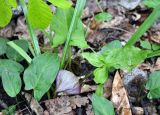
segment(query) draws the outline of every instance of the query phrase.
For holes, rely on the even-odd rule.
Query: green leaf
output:
[[[51,24],[52,16],[53,16],[50,8],[43,0],[29,0],[28,5],[28,19],[29,21],[33,27],[33,28],[40,29],[44,29],[49,26],[50,22]]]
[[[151,45],[153,50],[159,50],[160,49],[160,45],[158,44],[152,43]]]
[[[57,47],[57,46],[62,44],[66,41],[67,35],[69,31],[69,29],[71,22],[74,11],[74,9],[73,8],[65,9],[66,10],[59,8],[57,8],[57,13],[56,11],[55,17],[54,15],[52,21],[51,26],[51,30],[55,32],[55,35],[53,39],[53,47]],[[71,36],[70,45],[74,46],[78,46],[80,48],[88,48],[87,42],[85,41],[85,37],[83,24],[81,20],[79,20],[77,24],[74,28],[74,30]]]
[[[22,84],[21,81],[21,79],[18,72],[14,72],[6,70],[5,69],[2,73],[2,81],[3,87],[8,95],[11,97],[14,97],[20,92]]]
[[[11,60],[5,59],[0,59],[0,76],[2,76],[2,72],[5,70],[12,71],[10,72],[15,72],[16,74],[16,72],[20,73],[24,70],[23,66],[16,62]]]
[[[57,54],[49,53],[44,53],[34,58],[32,62],[29,67],[25,70],[24,75],[25,90],[29,90],[33,89],[34,91],[34,97],[38,100],[40,100],[43,95],[48,91],[55,79],[59,69],[60,64],[59,59]]]
[[[106,12],[102,12],[98,14],[94,17],[96,21],[109,21],[113,18],[112,15]]]
[[[152,49],[151,46],[150,42],[147,40],[143,41],[140,41],[140,44],[142,48],[151,50]]]
[[[65,9],[70,8],[72,4],[70,4],[72,3],[66,0],[48,0],[49,2],[58,7]]]
[[[96,94],[99,96],[103,96],[103,88],[104,84],[99,84],[101,85],[97,85],[96,90]]]
[[[126,48],[115,49],[111,50],[113,51],[107,52],[104,54],[105,58],[105,62],[107,67],[113,67],[117,69],[126,69],[130,70],[137,66],[139,64],[143,62],[147,57],[147,56],[150,52],[148,51],[142,50],[138,48],[134,47],[124,47]]]
[[[93,94],[92,98],[92,102],[93,110],[95,115],[115,115],[114,110],[114,108],[112,102],[111,102],[103,97],[99,96],[98,96],[95,94]]]
[[[17,0],[9,0],[7,1],[10,5],[11,6],[14,8],[17,8]]]
[[[152,99],[156,98],[160,98],[160,71],[156,71],[152,73],[151,73],[148,80],[146,85],[146,89],[150,91],[149,92],[147,96],[148,98]]]
[[[22,61],[24,59],[16,50],[9,46],[8,47],[6,53],[6,54],[8,58],[13,60],[16,61]],[[27,41],[25,40],[14,40],[14,43],[20,47],[26,52],[28,52],[29,46]]]
[[[111,42],[102,47],[101,51],[99,52],[102,54],[106,52],[106,51],[110,51],[114,49],[121,48],[122,48],[122,45],[120,41],[119,40],[115,40]]]
[[[21,80],[19,74],[23,71],[23,67],[18,63],[14,61],[10,60],[2,59],[0,59],[0,75],[2,78],[2,83],[4,88],[6,92],[9,96],[14,97],[18,94],[21,88]]]
[[[7,108],[3,110],[2,111],[3,114],[6,115],[11,115],[15,114],[16,110],[16,105],[11,105],[13,106],[10,106]]]
[[[96,68],[98,69],[94,70],[94,74],[95,78],[94,76],[94,80],[98,85],[98,83],[102,84],[106,83],[105,82],[108,78],[108,72],[105,66],[104,66],[100,68]]]
[[[12,17],[12,13],[11,8],[8,4],[7,1],[3,0],[0,0],[0,18],[1,16],[0,21],[0,27],[5,27],[10,21]]]
[[[8,39],[0,37],[0,55],[1,55],[5,54],[7,49],[7,45]]]
[[[99,59],[100,57],[101,56],[97,53],[82,53],[82,57],[88,60],[90,64],[91,64],[96,67],[101,67],[105,64]]]
[[[151,8],[156,8],[159,4],[160,6],[160,0],[145,0],[143,1],[144,5],[145,5]]]

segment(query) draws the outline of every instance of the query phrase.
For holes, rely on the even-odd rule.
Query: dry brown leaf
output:
[[[33,95],[31,95],[27,93],[23,93],[25,92],[21,93],[23,94],[30,105],[30,107],[32,110],[33,111],[37,114],[35,115],[43,115],[44,110],[43,109],[40,105],[32,96]]]
[[[123,84],[122,80],[118,71],[117,71],[113,81],[112,91],[112,95],[111,100],[113,102],[114,106],[116,109],[117,113],[119,113],[119,115],[132,115],[129,102],[128,98],[127,93],[123,85]]]
[[[64,96],[58,97],[55,99],[45,101],[45,105],[49,113],[49,114],[54,115],[72,115],[72,114],[74,115],[73,109],[77,109],[75,108],[78,107],[84,106],[89,103],[88,97],[82,97],[78,95],[77,96],[73,96],[69,97],[70,96]]]
[[[154,67],[154,70],[160,70],[160,58],[158,58]]]
[[[96,89],[96,85],[83,85],[81,88],[81,93],[85,93],[95,91]]]
[[[112,92],[112,82],[113,82],[110,78],[105,82],[104,87],[104,97],[107,98],[111,96]]]
[[[151,36],[151,40],[158,44],[160,44],[160,32],[158,31],[154,33],[155,34]]]

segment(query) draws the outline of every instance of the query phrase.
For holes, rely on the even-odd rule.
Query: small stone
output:
[[[144,115],[144,109],[140,107],[132,107],[132,113],[135,115]]]

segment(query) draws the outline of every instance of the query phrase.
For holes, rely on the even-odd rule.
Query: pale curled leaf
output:
[[[66,70],[60,70],[57,76],[56,81],[56,91],[59,92],[64,92],[68,94],[79,94],[80,92],[80,86],[78,78],[71,72]]]
[[[121,78],[119,72],[117,71],[114,78],[113,83],[112,90],[112,94],[111,101],[112,101],[114,106],[116,109],[117,113],[124,115],[132,115],[129,102],[128,98],[127,93],[123,85],[122,79]]]
[[[57,54],[49,53],[44,53],[34,58],[32,62],[28,68],[24,71],[24,77],[23,75],[25,85],[25,89],[28,90],[34,89],[34,95],[35,99],[40,100],[43,95],[48,91],[55,79],[59,69],[60,64],[59,59]]]

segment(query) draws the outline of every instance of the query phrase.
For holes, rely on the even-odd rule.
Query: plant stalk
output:
[[[27,11],[27,7],[25,1],[26,0],[20,0],[21,5],[24,13],[24,15],[26,19],[27,25],[29,32],[30,35],[33,43],[34,50],[36,55],[39,55],[41,53],[40,50],[40,49],[37,36],[36,35],[28,19],[28,17],[27,13],[28,15]]]

